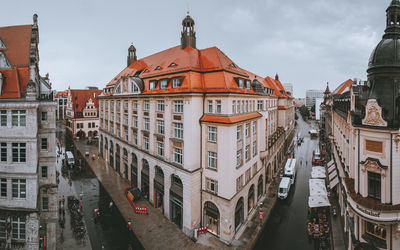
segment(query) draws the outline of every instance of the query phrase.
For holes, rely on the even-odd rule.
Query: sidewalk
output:
[[[125,196],[124,191],[129,184],[127,180],[123,178],[112,168],[107,166],[104,160],[100,158],[93,160],[86,157],[84,158],[89,165],[112,199],[126,221],[130,220],[132,223],[132,228],[133,232],[139,240],[145,249],[224,249],[228,247],[221,242],[210,237],[212,244],[207,244],[195,243],[187,236],[174,224],[170,221],[157,209],[152,206],[148,201],[141,200],[136,204],[146,206],[148,210],[148,215],[136,214]],[[82,156],[88,147],[84,141],[74,141],[75,146]],[[98,155],[97,148],[90,146],[90,155],[94,154]]]

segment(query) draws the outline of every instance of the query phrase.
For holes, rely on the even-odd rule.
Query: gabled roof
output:
[[[101,94],[102,90],[81,89],[70,89],[72,104],[73,109],[74,113],[78,112],[82,112],[86,105],[90,98],[93,102],[97,110],[99,109],[97,96]]]
[[[55,96],[56,98],[60,96],[63,97],[67,97],[68,95],[67,91],[60,91],[58,92],[57,92]]]
[[[27,84],[29,80],[29,58],[31,38],[32,29],[32,25],[23,25],[17,26],[0,27],[0,38],[4,46],[0,47],[0,52],[3,53],[10,64],[11,68],[7,69],[0,69],[3,77],[3,81],[0,98],[21,98],[21,93],[25,93]]]
[[[353,84],[353,80],[349,79],[348,80],[339,85],[332,93],[332,95],[343,94],[341,93],[347,92],[344,90],[350,91],[350,89]]]
[[[182,50],[179,45],[138,60],[134,62],[123,70],[114,78],[108,83],[106,87],[115,87],[118,82],[122,77],[131,76],[138,76],[144,80],[145,87],[142,94],[176,93],[193,92],[225,92],[238,93],[257,94],[253,89],[239,88],[236,78],[241,78],[252,81],[257,78],[263,85],[275,90],[276,94],[280,96],[288,96],[280,94],[280,90],[284,90],[282,84],[278,81],[273,80],[269,83],[265,82],[262,77],[258,76],[239,67],[217,47],[213,47],[204,49],[195,49],[189,46]],[[152,90],[148,89],[150,80],[158,80],[174,77],[180,77],[183,79],[180,88],[172,88],[160,89],[159,86]]]

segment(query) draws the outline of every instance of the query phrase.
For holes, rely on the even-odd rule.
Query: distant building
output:
[[[294,96],[293,89],[293,84],[291,83],[284,83],[283,86],[290,96]]]
[[[67,92],[68,95],[67,100],[66,118],[67,118],[66,128],[68,133],[74,138],[77,136],[81,138],[91,137],[97,135],[99,127],[99,122],[98,109],[99,109],[97,97],[102,93],[102,90],[90,89],[68,89]]]
[[[307,90],[306,93],[306,105],[309,109],[310,108],[316,103],[316,98],[323,98],[324,94],[325,93],[321,90]]]
[[[300,107],[305,105],[306,103],[306,99],[304,98],[294,98],[294,103],[295,107]]]
[[[320,112],[320,108],[319,108],[324,99],[322,98],[316,98],[315,101],[315,120],[319,121],[321,119],[320,114],[321,114]]]
[[[0,27],[0,185],[0,249],[44,249],[40,246],[45,246],[49,249],[56,249],[56,235],[58,212],[57,187],[56,180],[56,138],[55,134],[56,120],[55,116],[56,104],[53,100],[50,82],[48,76],[42,78],[39,74],[39,33],[36,13],[33,17],[33,25],[24,25],[4,27]]]
[[[68,95],[67,91],[62,91],[56,92],[55,90],[54,98],[57,103],[56,115],[56,119],[59,120],[64,120],[66,117],[66,112]]]

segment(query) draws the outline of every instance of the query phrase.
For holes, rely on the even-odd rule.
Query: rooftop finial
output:
[[[37,25],[37,21],[38,15],[35,13],[33,16],[33,24],[36,25]]]

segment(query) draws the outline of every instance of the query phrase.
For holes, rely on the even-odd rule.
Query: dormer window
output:
[[[0,52],[0,69],[10,69],[11,67],[11,66],[7,58],[3,52]]]
[[[132,83],[131,84],[131,92],[135,93],[139,93],[139,89],[136,84]]]
[[[170,67],[177,66],[177,63],[176,65],[173,61],[169,66]]]
[[[150,72],[148,71],[150,70],[146,69],[142,72],[145,73]]]
[[[117,87],[115,93],[121,93],[121,85],[117,85],[119,86]]]
[[[236,68],[235,64],[233,63],[232,63],[228,66],[235,68]]]
[[[162,89],[166,89],[168,86],[168,79],[163,79],[161,80],[160,81],[160,88]]]
[[[238,80],[239,84],[239,88],[242,88],[243,90],[244,86],[244,79],[239,78]]]
[[[4,43],[1,39],[0,37],[0,49],[6,49],[6,47]]]
[[[246,88],[250,90],[251,88],[251,84],[250,80],[247,80],[246,83]]]
[[[154,69],[156,70],[160,70],[163,69],[159,66],[158,66]]]
[[[172,81],[172,88],[180,88],[181,86],[181,79],[179,78],[173,78]]]
[[[149,83],[149,88],[150,90],[155,89],[156,85],[156,81],[155,80],[151,80]]]

